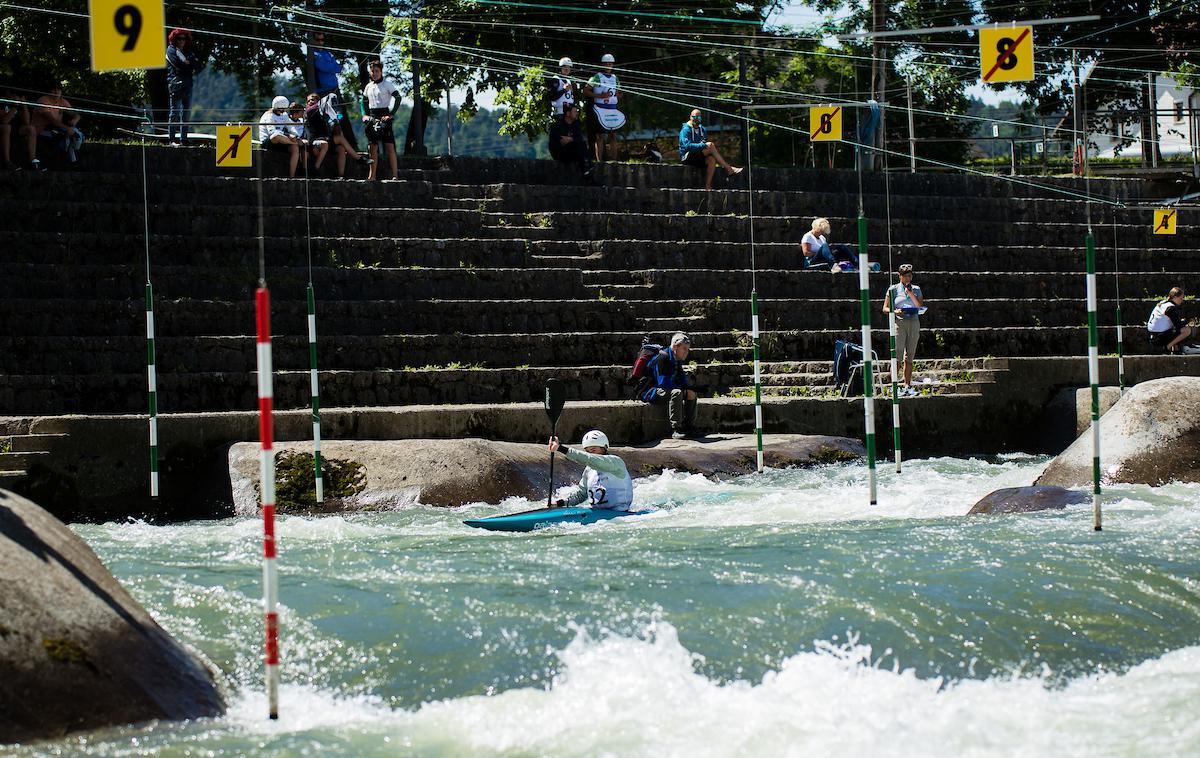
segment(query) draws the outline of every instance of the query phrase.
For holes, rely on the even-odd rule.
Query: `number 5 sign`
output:
[[[117,70],[161,68],[165,67],[165,20],[163,0],[89,0],[92,70],[99,72]]]

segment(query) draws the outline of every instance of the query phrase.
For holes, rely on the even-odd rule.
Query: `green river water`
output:
[[[128,727],[15,749],[16,754],[357,756],[464,755],[1200,756],[1200,531],[1200,486],[1114,486],[1106,492],[1105,532],[1092,532],[1090,507],[1018,516],[963,517],[975,500],[998,487],[1029,484],[1047,459],[1013,455],[996,460],[937,459],[909,462],[902,476],[881,470],[880,504],[867,505],[862,464],[770,472],[721,483],[670,472],[636,482],[637,500],[658,510],[650,515],[522,535],[473,531],[460,520],[530,508],[526,500],[445,510],[425,507],[341,517],[280,519],[281,674],[280,721],[267,721],[261,662],[260,520],[237,519],[158,526],[138,522],[75,527],[117,576],[172,634],[206,655],[221,671],[230,709],[219,719]]]

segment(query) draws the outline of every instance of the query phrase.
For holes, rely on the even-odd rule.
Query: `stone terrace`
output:
[[[697,383],[718,394],[744,394],[750,381],[748,196],[742,179],[706,194],[694,172],[678,166],[606,165],[600,171],[607,188],[574,187],[574,175],[546,162],[455,158],[402,161],[401,181],[368,185],[361,181],[313,180],[308,187],[313,282],[317,299],[322,401],[340,407],[449,403],[501,403],[537,400],[546,376],[564,378],[571,399],[626,398],[625,375],[643,334],[660,341],[679,328],[692,333]],[[5,238],[0,266],[0,406],[6,414],[145,413],[144,252],[140,149],[98,145],[88,148],[86,173],[0,174],[0,230]],[[930,304],[921,341],[924,374],[944,381],[939,392],[972,394],[1005,368],[1003,358],[1086,353],[1083,262],[1086,208],[1081,199],[996,178],[903,173],[891,177],[891,263],[912,262]],[[255,406],[252,294],[257,281],[257,187],[249,173],[216,176],[211,150],[148,148],[152,274],[156,298],[160,411],[248,410]],[[797,243],[816,214],[831,218],[834,242],[854,243],[858,180],[853,173],[805,170],[755,171],[755,239],[767,394],[789,396],[827,395],[833,340],[858,334],[858,276],[803,270]],[[304,182],[270,177],[263,184],[267,278],[273,295],[277,406],[305,408],[309,386],[304,297],[309,275]],[[1120,229],[1122,309],[1131,328],[1126,351],[1145,352],[1140,327],[1151,304],[1171,286],[1193,284],[1200,269],[1194,224],[1175,237],[1151,237],[1148,217]],[[871,277],[877,351],[886,358],[886,321],[877,308],[890,278],[883,178],[868,176],[865,201],[872,255],[886,270]],[[1101,353],[1114,351],[1115,278],[1100,279]],[[1093,182],[1092,191],[1111,197],[1163,196],[1171,191],[1135,182]],[[1102,272],[1113,271],[1112,230],[1108,210],[1093,206]],[[1082,182],[1039,180],[1081,195]]]

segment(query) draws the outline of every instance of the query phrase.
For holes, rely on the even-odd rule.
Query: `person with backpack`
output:
[[[335,92],[322,96],[314,92],[307,95],[304,113],[305,133],[314,147],[315,164],[314,169],[319,173],[329,145],[333,145],[337,152],[338,177],[344,177],[347,154],[353,159],[363,165],[369,165],[374,162],[368,157],[358,152],[354,146],[342,134],[340,127],[343,116],[337,105],[340,95]],[[326,149],[317,149],[324,142]]]
[[[584,450],[579,450],[562,445],[556,437],[550,437],[548,448],[551,453],[560,452],[569,460],[586,467],[578,485],[567,498],[556,501],[556,507],[572,507],[587,503],[588,507],[627,511],[631,509],[633,501],[633,486],[631,477],[625,464],[619,456],[609,454],[609,440],[601,430],[593,430],[585,433],[581,444]]]
[[[1168,298],[1157,304],[1150,314],[1147,323],[1147,331],[1151,347],[1158,353],[1177,354],[1182,351],[1181,345],[1194,333],[1182,315],[1181,307],[1184,299],[1184,291],[1178,287],[1173,287],[1168,294]]]
[[[693,434],[697,410],[697,394],[690,387],[684,367],[690,351],[690,338],[680,331],[673,336],[669,347],[661,350],[646,362],[638,396],[640,400],[648,404],[667,403],[673,439],[682,439]]]

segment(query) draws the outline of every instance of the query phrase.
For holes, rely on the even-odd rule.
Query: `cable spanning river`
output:
[[[672,473],[637,481],[636,498],[659,512],[590,526],[565,526],[525,535],[469,530],[460,520],[529,508],[528,501],[323,518],[283,518],[280,527],[282,685],[279,722],[268,722],[262,691],[260,521],[242,519],[160,526],[132,523],[77,527],[110,568],[171,633],[201,651],[223,671],[231,709],[224,719],[117,729],[23,749],[28,753],[119,755],[517,755],[1184,756],[1200,755],[1200,529],[1200,486],[1109,488],[1103,533],[1092,533],[1090,508],[1015,516],[963,517],[976,499],[999,487],[1030,484],[1046,459],[1016,456],[992,461],[940,459],[909,462],[902,476],[882,472],[879,507],[867,505],[862,464],[773,472],[721,483]]]

